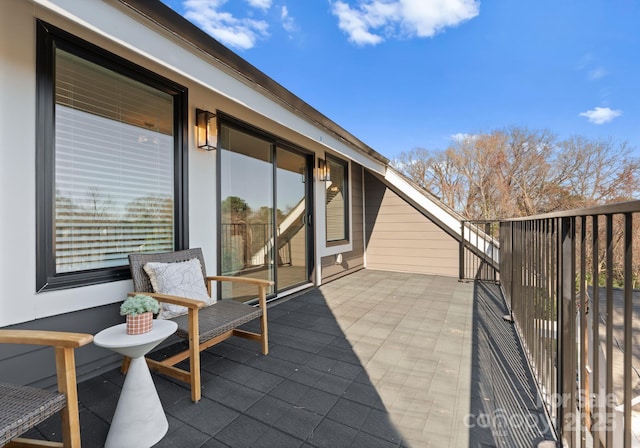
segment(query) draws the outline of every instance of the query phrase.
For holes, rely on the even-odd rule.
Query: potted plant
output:
[[[153,314],[157,314],[160,309],[160,305],[157,300],[149,296],[141,294],[137,294],[126,299],[122,304],[120,308],[120,315],[126,316],[126,333],[133,335],[142,334],[151,331],[153,322]]]

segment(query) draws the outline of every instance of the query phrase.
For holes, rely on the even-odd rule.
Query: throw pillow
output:
[[[209,296],[203,279],[200,261],[196,258],[184,262],[166,263],[151,262],[144,265],[144,269],[150,279],[154,292],[158,293],[178,296],[193,299],[201,300],[210,305],[213,301]],[[187,313],[188,309],[182,306],[166,303],[163,302],[158,318],[163,319],[169,319]]]

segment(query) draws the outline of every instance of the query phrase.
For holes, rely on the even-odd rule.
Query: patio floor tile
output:
[[[269,308],[270,354],[263,357],[256,342],[235,338],[206,350],[202,355],[202,399],[196,404],[192,403],[187,385],[154,373],[153,378],[169,421],[169,431],[156,447],[207,448],[219,447],[316,448],[470,447],[477,443],[508,446],[510,440],[533,440],[550,436],[535,428],[528,433],[513,434],[493,432],[491,428],[467,427],[465,423],[501,408],[538,415],[530,397],[535,397],[531,381],[522,372],[528,371],[513,327],[503,322],[503,300],[496,285],[476,285],[445,277],[363,270],[317,288],[310,289],[275,303]],[[98,447],[104,443],[124,376],[116,368],[79,384],[83,446]],[[45,438],[57,440],[55,418],[34,432]],[[511,378],[515,386],[497,390],[491,386],[497,378]],[[183,343],[159,349],[153,356],[163,357],[181,348]],[[493,355],[498,354],[510,363],[495,363]],[[494,341],[510,341],[499,348]],[[489,335],[487,327],[500,335]]]

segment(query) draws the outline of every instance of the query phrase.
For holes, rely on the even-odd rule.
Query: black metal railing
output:
[[[512,319],[518,331],[551,422],[564,445],[570,447],[600,446],[630,448],[634,442],[632,409],[640,395],[640,345],[633,340],[639,337],[640,303],[634,297],[634,284],[638,265],[634,263],[634,245],[640,245],[640,237],[635,237],[634,214],[640,213],[640,201],[624,203],[500,222],[500,280]]]

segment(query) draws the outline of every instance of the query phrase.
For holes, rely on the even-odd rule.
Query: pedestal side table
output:
[[[120,324],[104,329],[94,336],[94,344],[101,347],[107,348],[131,358],[131,362],[126,376],[105,444],[105,448],[139,448],[150,447],[163,438],[168,429],[168,422],[164,412],[144,356],[165,339],[176,331],[177,323],[167,320],[154,320],[153,328],[150,332],[139,335],[126,335],[126,324]]]

